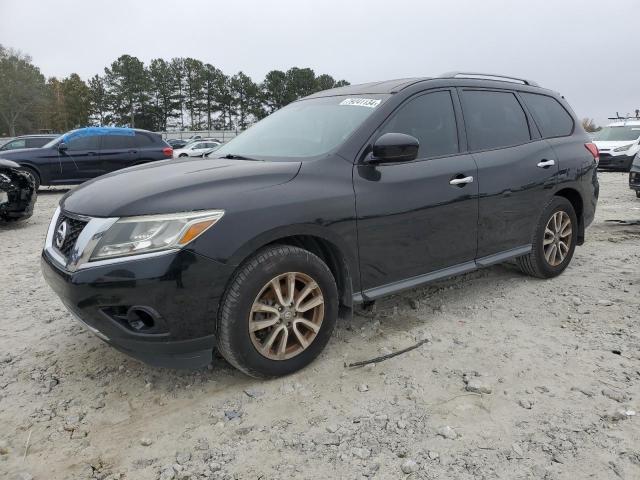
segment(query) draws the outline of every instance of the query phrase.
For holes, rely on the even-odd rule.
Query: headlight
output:
[[[616,152],[620,152],[629,150],[634,144],[633,143],[631,144],[625,145],[614,149],[613,151]]]
[[[179,249],[191,242],[220,220],[225,212],[221,210],[210,210],[208,211],[179,213],[166,215],[154,215],[131,217],[125,217],[118,220],[104,233],[91,254],[90,260],[99,260],[171,249]]]

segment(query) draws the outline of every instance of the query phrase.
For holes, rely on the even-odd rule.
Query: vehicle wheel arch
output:
[[[34,172],[38,175],[39,183],[40,186],[49,184],[48,183],[48,178],[43,176],[41,171],[36,165],[29,163],[24,163],[20,162],[19,164],[21,169],[23,169],[30,170]]]
[[[326,263],[335,278],[339,294],[340,308],[352,309],[353,293],[358,291],[359,285],[357,273],[357,263],[354,257],[348,253],[348,249],[343,240],[322,226],[291,226],[266,232],[247,242],[237,250],[231,258],[229,264],[240,265],[258,250],[264,247],[277,244],[295,246],[307,250],[316,255]]]
[[[554,195],[566,198],[572,205],[575,211],[578,222],[578,239],[577,244],[581,246],[584,242],[585,233],[584,218],[584,202],[582,196],[579,191],[573,188],[563,188],[555,193]]]

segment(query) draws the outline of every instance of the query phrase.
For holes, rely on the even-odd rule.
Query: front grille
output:
[[[56,249],[66,257],[68,257],[74,246],[80,234],[88,222],[60,214],[56,224],[53,239],[53,243]],[[67,226],[66,231],[66,235],[64,241],[59,247],[57,241],[59,237],[58,232],[60,225],[65,221]]]

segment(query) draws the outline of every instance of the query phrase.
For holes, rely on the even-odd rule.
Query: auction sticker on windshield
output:
[[[348,98],[344,100],[338,105],[343,105],[360,106],[364,107],[373,108],[377,107],[382,101],[378,99],[358,98]]]

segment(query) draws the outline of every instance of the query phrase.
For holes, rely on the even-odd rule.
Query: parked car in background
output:
[[[613,122],[594,134],[594,143],[598,147],[600,160],[599,167],[606,169],[613,169],[625,171],[629,171],[634,159],[640,150],[640,119],[635,120],[626,120]]]
[[[215,158],[215,153],[221,148],[222,144],[219,145],[213,148],[202,153],[201,157],[204,158]]]
[[[215,164],[207,158],[146,165],[102,177],[63,196],[51,221],[42,257],[42,274],[66,307],[104,341],[152,364],[172,367],[203,366],[211,362],[214,347],[233,365],[251,376],[270,377],[293,373],[316,358],[330,339],[340,310],[346,316],[354,305],[512,259],[526,275],[550,279],[564,272],[593,219],[598,197],[597,150],[562,96],[526,80],[453,73],[437,78],[392,80],[323,91],[287,105],[245,131],[215,152]]]
[[[40,148],[59,136],[59,134],[39,134],[37,135],[25,135],[17,137],[3,144],[0,148],[0,152],[10,150],[29,148]]]
[[[157,134],[144,130],[125,128],[89,127],[71,131],[52,140],[40,149],[22,149],[0,152],[0,158],[12,160],[19,164],[22,170],[32,175],[37,189],[41,185],[61,185],[78,184],[99,176],[127,167],[171,158],[174,150]]]
[[[32,215],[37,196],[37,192],[33,177],[20,169],[20,165],[12,161],[0,159],[0,221],[7,222],[22,220],[28,218]]]
[[[635,191],[637,198],[640,198],[640,153],[635,156],[630,169],[629,178],[629,185],[631,189]]]
[[[173,158],[196,157],[201,156],[203,153],[221,145],[219,142],[211,140],[199,140],[188,144],[183,148],[174,150],[173,154]]]
[[[165,141],[174,149],[178,149],[182,148],[189,143],[185,140],[179,139],[169,139]]]

